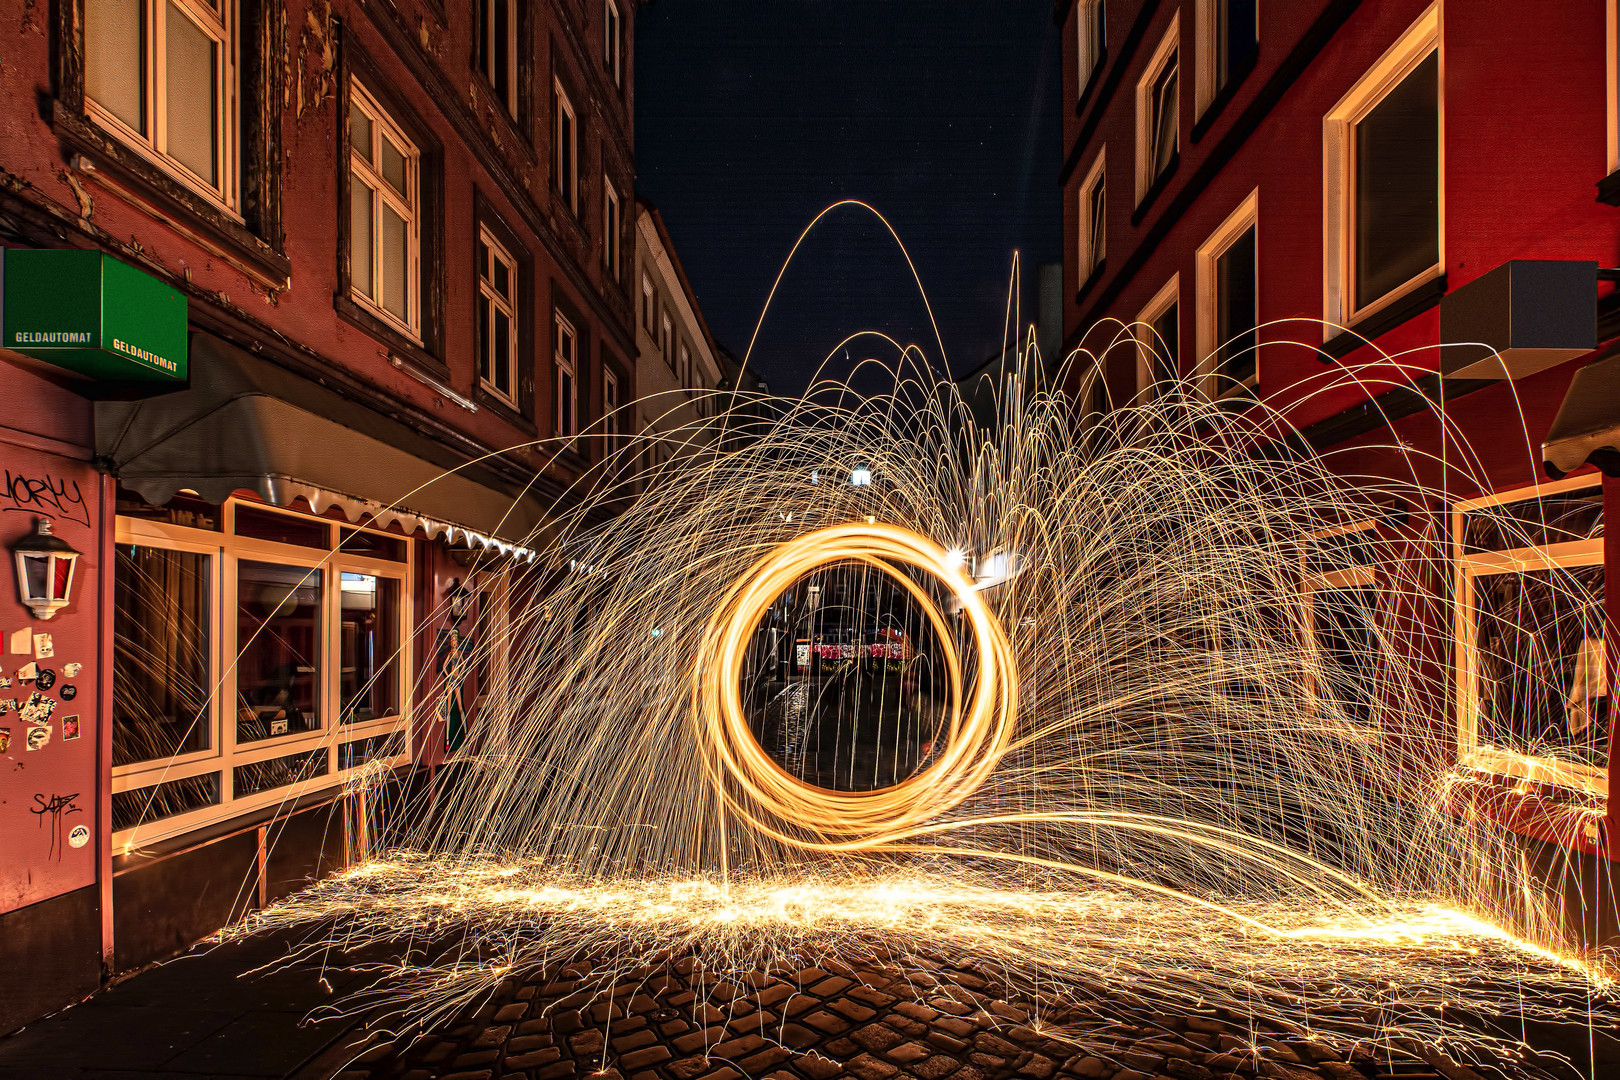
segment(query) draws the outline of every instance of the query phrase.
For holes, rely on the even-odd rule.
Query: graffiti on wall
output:
[[[0,489],[0,511],[15,511],[61,518],[90,526],[90,516],[83,494],[77,481],[59,479],[47,473],[36,477],[4,469],[4,485]]]

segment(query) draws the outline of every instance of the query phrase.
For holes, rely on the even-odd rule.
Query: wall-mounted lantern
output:
[[[51,519],[41,517],[37,522],[37,531],[13,546],[22,601],[41,620],[52,619],[57,611],[67,606],[71,600],[76,561],[80,553],[51,532]]]

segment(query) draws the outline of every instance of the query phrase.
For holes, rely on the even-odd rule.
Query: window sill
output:
[[[1620,206],[1620,169],[1598,182],[1596,186],[1597,190],[1596,201],[1610,205]]]
[[[1425,311],[1438,305],[1446,292],[1446,275],[1441,273],[1410,288],[1407,292],[1376,311],[1364,317],[1319,347],[1318,358],[1322,363],[1330,363],[1340,359]]]
[[[480,383],[474,387],[472,398],[481,408],[486,410],[532,436],[537,435],[538,431],[535,423],[526,416],[508,401]]]
[[[1139,199],[1130,219],[1133,226],[1139,225],[1145,215],[1161,192],[1167,187],[1177,172],[1179,165],[1179,151],[1177,151]]]
[[[1089,100],[1100,81],[1108,59],[1108,51],[1105,47],[1094,61],[1091,71],[1084,86],[1077,96],[1075,108],[1075,116],[1083,115]]]
[[[284,290],[291,286],[291,262],[283,252],[132,149],[85,116],[76,115],[59,101],[53,103],[51,122],[54,132],[65,146],[89,159],[96,169],[89,174],[102,185],[135,202],[141,208],[249,274],[267,289]]]
[[[1249,75],[1255,70],[1260,50],[1257,46],[1229,77],[1226,82],[1206,106],[1201,114],[1195,122],[1190,135],[1190,141],[1195,144],[1208,132],[1226,106],[1235,95]]]
[[[407,337],[396,328],[372,313],[344,293],[334,293],[334,310],[340,317],[385,345],[393,356],[410,363],[441,381],[449,379],[449,371],[446,364],[425,350],[423,346]]]

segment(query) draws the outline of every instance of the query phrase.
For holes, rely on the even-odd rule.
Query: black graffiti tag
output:
[[[6,469],[4,473],[4,487],[0,491],[0,510],[38,513],[53,517],[62,517],[88,526],[91,522],[81,489],[76,481],[58,479],[47,473],[42,477],[31,477]]]
[[[65,795],[53,795],[48,798],[42,794],[36,793],[34,797],[34,806],[29,811],[38,817],[40,826],[44,827],[46,814],[51,816],[51,824],[50,845],[47,858],[53,857],[60,862],[62,855],[63,827],[63,819],[67,814],[82,812],[83,808],[76,805],[77,793]]]

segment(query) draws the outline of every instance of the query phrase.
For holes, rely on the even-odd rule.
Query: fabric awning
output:
[[[95,411],[97,455],[114,469],[120,483],[157,506],[186,488],[217,504],[243,488],[279,506],[303,496],[318,513],[337,504],[352,522],[369,513],[383,525],[395,519],[409,532],[421,527],[430,537],[446,532],[449,539],[528,555],[547,516],[541,499],[396,421],[206,333],[193,333],[190,344],[190,387],[139,401],[97,401]]]
[[[1559,479],[1587,463],[1595,465],[1607,476],[1620,478],[1620,355],[1585,365],[1576,372],[1543,446],[1544,469],[1551,478]]]

